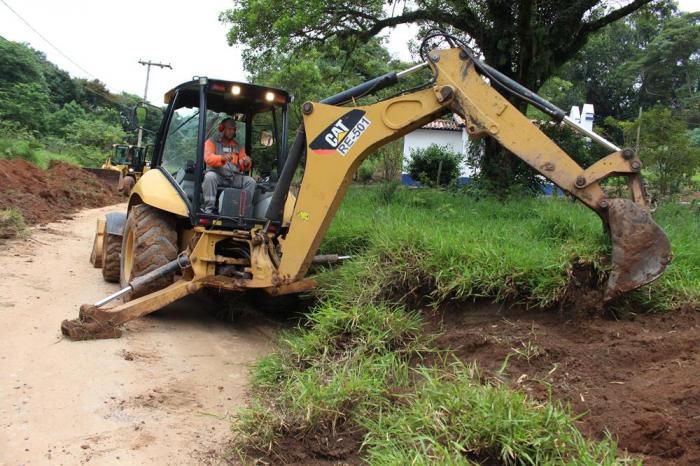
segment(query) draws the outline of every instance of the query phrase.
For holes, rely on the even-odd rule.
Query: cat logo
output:
[[[346,157],[348,152],[371,123],[365,116],[366,112],[358,109],[353,109],[329,126],[318,136],[313,140],[309,146],[313,153],[319,155],[329,155],[337,152]]]

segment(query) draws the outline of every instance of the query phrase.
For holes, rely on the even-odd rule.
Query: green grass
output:
[[[700,205],[685,205],[668,203],[661,206],[655,214],[655,219],[670,238],[674,259],[661,277],[654,283],[631,294],[629,300],[656,311],[663,311],[677,308],[683,305],[688,305],[696,307],[700,304],[700,241],[698,241],[698,232],[700,232]]]
[[[360,302],[400,298],[408,293],[422,293],[427,302],[437,305],[448,299],[484,297],[499,301],[517,300],[529,305],[543,308],[558,302],[565,290],[572,263],[584,261],[603,273],[606,269],[600,263],[603,256],[609,253],[610,243],[597,216],[585,207],[565,199],[535,198],[500,201],[492,199],[476,200],[467,196],[429,190],[398,189],[390,204],[379,202],[382,188],[355,188],[350,190],[322,245],[322,253],[356,254],[356,258],[345,267],[319,277],[324,284],[320,293],[332,297],[338,291],[353,286],[355,299]],[[676,258],[657,282],[630,294],[625,298],[630,302],[654,310],[672,309],[686,302],[696,306],[700,301],[700,247],[695,236],[700,227],[700,209],[696,206],[664,204],[654,216],[669,237]]]
[[[538,403],[507,387],[484,384],[476,369],[456,360],[449,352],[435,350],[431,337],[422,332],[422,317],[408,308],[414,304],[438,306],[446,301],[483,297],[495,300],[516,300],[535,307],[548,307],[558,302],[565,290],[572,263],[578,260],[604,272],[600,257],[609,253],[608,241],[595,214],[565,199],[476,200],[459,194],[400,188],[387,194],[384,187],[352,187],[321,247],[321,252],[355,255],[346,265],[319,273],[318,303],[302,327],[280,337],[278,350],[258,363],[253,372],[254,399],[233,425],[239,454],[271,454],[282,437],[303,438],[310,434],[340,432],[349,424],[363,432],[362,457],[371,464],[473,464],[488,458],[506,464],[625,464],[633,461],[619,453],[612,438],[596,441],[585,439],[576,428],[571,412],[556,402]],[[700,291],[699,248],[695,237],[700,226],[697,206],[665,205],[655,215],[672,240],[676,259],[659,281],[629,295],[627,303],[653,310],[671,309],[686,304],[697,305]]]
[[[398,406],[388,405],[374,416],[359,420],[368,431],[365,441],[366,456],[370,464],[471,464],[487,459],[498,460],[503,464],[529,464],[533,465],[562,464],[619,464],[625,461],[617,457],[615,443],[609,438],[599,442],[592,442],[585,439],[575,427],[567,410],[553,403],[537,403],[526,398],[523,394],[500,387],[479,384],[476,369],[456,362],[452,367],[420,368],[416,370],[421,382],[416,390],[405,395]]]
[[[588,441],[578,432],[568,410],[554,403],[536,403],[505,387],[482,384],[475,369],[452,360],[449,354],[432,349],[430,336],[422,334],[420,315],[397,307],[348,305],[344,303],[324,303],[311,311],[308,327],[281,336],[278,351],[260,360],[252,374],[257,393],[247,408],[241,411],[233,428],[239,455],[251,462],[259,454],[274,456],[277,441],[284,436],[302,437],[320,433],[331,438],[346,425],[356,426],[364,431],[363,454],[370,464],[471,464],[486,457],[497,458],[504,464],[619,464],[627,461],[617,456],[615,443],[608,439],[601,442]]]
[[[26,224],[21,212],[13,208],[7,209],[0,209],[0,239],[8,239],[22,236],[26,231]]]
[[[91,167],[99,167],[105,158],[105,154],[101,151],[92,148],[64,143],[58,144],[60,148],[53,150],[48,149],[47,146],[34,139],[24,138],[15,138],[4,136],[0,136],[0,159],[22,159],[32,163],[43,169],[47,169],[54,160],[65,162],[75,165]]]
[[[326,293],[354,283],[348,277],[362,277],[354,282],[359,299],[369,302],[398,293],[427,289],[429,301],[438,304],[448,298],[487,297],[499,300],[518,299],[541,308],[556,302],[565,288],[568,268],[573,261],[580,260],[595,264],[608,246],[597,217],[582,207],[562,199],[528,199],[505,203],[494,200],[476,201],[466,196],[426,190],[398,189],[389,205],[377,202],[375,189],[353,189],[348,196],[322,245],[322,252],[361,253],[349,266],[323,277]]]

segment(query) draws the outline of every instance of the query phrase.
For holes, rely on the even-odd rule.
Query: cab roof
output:
[[[288,92],[276,88],[254,85],[248,83],[204,78],[197,78],[179,85],[167,92],[164,97],[165,104],[171,104],[176,94],[179,95],[177,107],[199,107],[199,95],[200,79],[206,79],[207,106],[209,110],[231,114],[236,113],[256,113],[269,110],[274,107],[280,107],[292,101]]]

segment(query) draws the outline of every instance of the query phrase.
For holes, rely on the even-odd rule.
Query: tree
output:
[[[674,117],[670,109],[662,107],[656,107],[644,112],[640,118],[633,122],[617,122],[623,130],[627,144],[632,148],[636,143],[638,129],[640,134],[639,147],[639,156],[647,168],[652,171],[651,183],[660,195],[665,196],[679,192],[684,184],[689,182],[692,177],[700,167],[700,149],[692,144],[691,136],[684,121],[678,118]]]
[[[78,90],[76,83],[67,72],[59,68],[54,64],[46,60],[45,55],[38,51],[37,54],[41,59],[42,73],[46,82],[49,92],[50,98],[55,107],[59,108],[64,105],[79,98]]]
[[[700,84],[700,14],[681,14],[673,2],[665,1],[643,8],[621,21],[615,23],[592,36],[586,46],[572,59],[557,72],[558,77],[553,77],[543,86],[542,91],[552,86],[558,78],[574,84],[567,94],[554,96],[553,101],[562,108],[585,101],[595,104],[597,123],[602,123],[606,117],[613,117],[618,120],[630,120],[636,118],[640,107],[647,108],[657,105],[669,106],[677,116],[681,117],[692,126],[700,125],[700,111],[697,105],[697,97]],[[623,134],[614,132],[615,127],[606,127],[609,136],[622,143]]]
[[[643,54],[630,64],[630,69],[635,73],[639,87],[640,105],[646,107],[659,104],[670,106],[676,113],[683,114],[691,124],[700,125],[700,111],[698,107],[697,99],[700,88],[700,12],[669,18],[658,35],[654,37]]]
[[[385,74],[393,69],[401,69],[407,66],[391,59],[387,50],[383,48],[379,39],[374,38],[363,44],[332,39],[322,46],[308,46],[303,49],[284,52],[272,51],[258,60],[249,54],[244,54],[246,69],[250,75],[249,79],[254,83],[284,89],[294,96],[295,102],[318,101],[379,75]],[[270,149],[257,148],[255,156],[257,168],[265,172],[270,172],[274,165],[274,152]],[[301,105],[291,105],[289,127],[296,128],[302,120]],[[255,128],[271,129],[272,123],[268,114],[256,116]],[[289,131],[290,140],[294,138],[295,131]]]
[[[72,101],[64,105],[61,109],[47,117],[50,133],[60,137],[66,136],[66,128],[78,120],[82,120],[87,118],[87,114],[84,108],[74,101]]]
[[[313,45],[300,49],[280,52],[272,50],[261,59],[257,59],[257,53],[250,51],[243,54],[251,81],[258,84],[281,88],[292,94],[297,102],[304,102],[308,100],[320,100],[367,80],[405,66],[394,60],[378,39],[372,39],[363,45],[353,41],[331,40],[322,45]],[[300,105],[291,106],[292,118],[292,126],[301,121],[301,112]]]
[[[368,40],[386,29],[400,24],[415,23],[439,26],[461,33],[474,43],[492,66],[531,89],[536,90],[562,65],[584,46],[590,34],[652,2],[652,0],[633,0],[620,7],[613,7],[619,3],[605,0],[522,0],[514,1],[492,0],[417,0],[412,2],[393,0],[372,0],[360,3],[347,0],[289,0],[282,11],[275,0],[241,0],[235,7],[222,13],[220,18],[231,25],[228,37],[230,44],[245,44],[248,64],[255,58],[262,59],[274,51],[300,47],[310,44],[322,44],[329,38]],[[522,170],[523,164],[504,155],[504,151],[492,141],[487,141],[481,170],[500,187],[508,186],[516,171]],[[524,111],[527,105],[519,102],[518,107]]]
[[[24,127],[30,130],[37,131],[43,128],[47,116],[50,103],[45,87],[37,83],[25,83],[19,82],[4,88],[0,88],[0,119],[15,121]]]
[[[125,134],[121,126],[108,123],[98,119],[81,119],[73,122],[65,128],[66,140],[70,142],[83,145],[96,147],[105,150],[109,150],[114,142],[124,140]]]
[[[6,87],[16,83],[38,83],[45,84],[41,68],[32,50],[26,45],[6,40],[0,36],[0,88]]]

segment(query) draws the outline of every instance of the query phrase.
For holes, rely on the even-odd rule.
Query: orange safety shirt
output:
[[[218,168],[222,167],[227,163],[223,156],[227,153],[232,153],[232,158],[231,163],[240,168],[240,162],[246,158],[245,148],[238,143],[235,139],[229,140],[222,138],[215,139],[211,138],[205,142],[204,155],[204,159],[207,166],[214,168]]]

